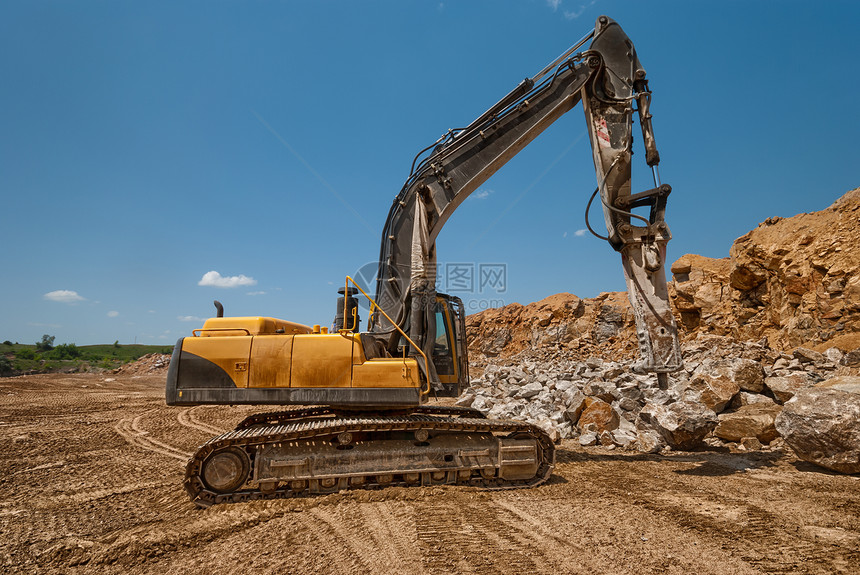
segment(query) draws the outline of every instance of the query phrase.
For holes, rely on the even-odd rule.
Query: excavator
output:
[[[633,44],[616,21],[600,15],[593,30],[532,77],[527,78],[465,128],[449,131],[415,156],[409,177],[393,201],[383,231],[374,298],[348,275],[339,292],[336,317],[331,329],[267,317],[225,317],[218,301],[216,316],[176,343],[167,375],[166,402],[176,406],[252,404],[282,406],[281,410],[252,415],[200,447],[187,464],[184,486],[192,501],[201,508],[220,503],[398,486],[466,484],[492,490],[537,486],[549,478],[555,462],[554,445],[546,431],[525,421],[488,420],[479,410],[441,404],[430,399],[457,397],[469,381],[464,305],[460,298],[437,292],[435,239],[458,206],[495,172],[560,117],[580,103],[584,110],[598,184],[585,212],[588,228],[620,254],[635,322],[640,357],[633,370],[656,375],[660,387],[682,366],[676,326],[669,306],[665,273],[666,244],[672,237],[663,217],[671,187],[660,182],[650,110],[651,91]],[[652,170],[655,188],[632,194],[631,175],[634,113],[638,115],[647,164]],[[596,197],[602,206],[607,233],[601,237],[588,223],[588,211]],[[368,299],[371,311],[366,332],[360,330],[358,291]]]

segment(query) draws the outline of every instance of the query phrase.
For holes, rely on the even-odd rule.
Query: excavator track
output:
[[[213,438],[199,448],[187,465],[184,486],[192,501],[201,508],[220,503],[297,497],[356,489],[377,489],[392,486],[445,485],[458,484],[490,489],[528,488],[541,484],[549,478],[555,462],[554,446],[548,435],[540,428],[525,422],[492,420],[481,417],[456,417],[460,408],[440,409],[415,409],[406,414],[324,415],[324,408],[306,408],[277,413],[278,424],[259,423],[235,429]],[[303,417],[284,419],[283,413],[297,414],[303,412]]]
[[[304,418],[328,416],[345,413],[358,414],[368,413],[367,411],[338,409],[331,406],[309,406],[277,411],[254,414],[246,417],[236,425],[235,429],[239,430],[262,424],[277,425]],[[484,414],[479,410],[468,407],[432,405],[423,405],[405,409],[385,411],[387,415],[398,414],[423,414],[456,417],[485,418]],[[371,413],[379,413],[378,410]]]

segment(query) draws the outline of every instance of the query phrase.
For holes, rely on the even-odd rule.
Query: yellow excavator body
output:
[[[403,390],[400,401],[405,405],[416,405],[421,399],[421,383],[416,359],[408,357],[382,357],[368,358],[358,333],[344,331],[329,333],[325,330],[279,319],[264,317],[219,317],[207,319],[202,329],[194,331],[193,337],[181,338],[174,352],[173,374],[168,380],[168,404],[189,405],[211,403],[214,396],[227,399],[228,403],[257,403],[261,398],[270,397],[265,403],[291,403],[304,404],[315,398],[319,403],[352,404],[373,390]]]

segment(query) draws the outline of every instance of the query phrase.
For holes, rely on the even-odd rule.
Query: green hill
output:
[[[128,345],[110,344],[79,346],[72,344],[61,344],[46,350],[43,346],[12,343],[8,341],[0,343],[0,376],[19,375],[25,373],[76,372],[114,369],[126,363],[134,361],[147,354],[156,353],[171,354],[174,346],[132,344]]]

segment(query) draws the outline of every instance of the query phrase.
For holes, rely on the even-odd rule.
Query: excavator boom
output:
[[[591,143],[601,205],[603,209],[609,244],[621,254],[641,352],[637,370],[662,373],[674,371],[682,367],[676,327],[669,307],[664,267],[666,243],[672,237],[663,217],[670,186],[656,184],[654,190],[631,194],[632,127],[634,112],[639,114],[648,165],[656,171],[659,159],[651,125],[650,98],[647,81],[633,44],[618,24],[606,16],[600,16],[593,31],[533,77],[527,79],[464,129],[450,131],[416,157],[411,173],[391,207],[383,230],[375,300],[399,326],[408,323],[412,339],[423,343],[426,353],[432,352],[433,314],[435,287],[435,239],[458,206],[487,179],[555,121],[582,101]],[[389,348],[397,336],[381,313],[371,316],[371,332],[390,335]],[[647,218],[631,213],[631,209],[650,206]],[[590,39],[589,48],[577,52]]]

